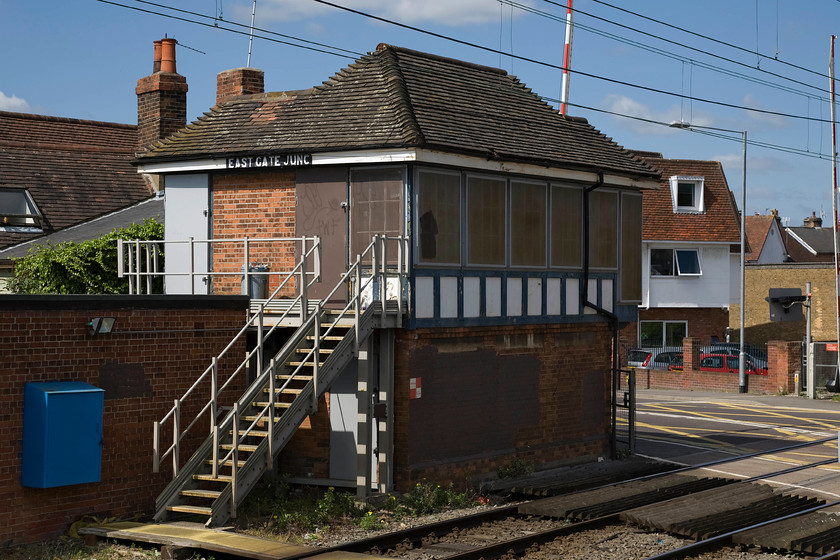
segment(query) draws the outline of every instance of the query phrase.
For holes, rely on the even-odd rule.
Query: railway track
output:
[[[325,549],[319,553],[346,551],[419,560],[470,560],[519,557],[530,560],[587,558],[649,558],[659,560],[683,558],[687,555],[713,554],[715,559],[724,559],[731,549],[733,558],[740,557],[738,551],[746,548],[775,551],[766,558],[785,558],[776,553],[790,551],[796,558],[829,554],[840,545],[840,502],[829,502],[779,490],[759,480],[837,462],[833,459],[785,469],[744,480],[698,475],[696,466],[575,493],[531,501],[484,514],[478,514]],[[752,457],[778,453],[834,440],[826,439],[748,455]],[[748,456],[740,456],[703,465],[708,466],[741,460]],[[750,557],[761,560],[760,552]]]
[[[609,560],[629,558],[659,560],[681,559],[726,560],[743,557],[740,552],[749,547],[751,560],[779,560],[783,558],[835,558],[834,547],[840,548],[840,501],[830,502],[779,489],[762,480],[837,462],[834,458],[764,474],[748,479],[702,475],[702,468],[765,455],[777,455],[804,447],[835,441],[833,437],[659,473],[556,496],[534,500],[329,547],[290,550],[278,555],[246,557],[291,560],[313,559],[324,560],[358,559],[360,554],[402,558],[406,560],[514,560]],[[234,554],[226,554],[224,558],[241,558]]]

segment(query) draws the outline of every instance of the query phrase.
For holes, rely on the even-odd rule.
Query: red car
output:
[[[726,354],[702,354],[700,357],[700,371],[709,371],[735,373],[739,373],[739,356],[734,356]],[[767,375],[768,371],[766,367],[762,368],[755,366],[750,360],[745,360],[745,372],[748,374]]]

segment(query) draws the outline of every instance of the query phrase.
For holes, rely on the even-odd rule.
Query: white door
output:
[[[190,258],[191,249],[188,243],[170,243],[174,241],[186,241],[191,237],[195,240],[206,241],[209,237],[209,176],[205,174],[167,175],[165,188],[165,265],[167,274],[165,284],[165,293],[170,294],[208,294],[209,278],[207,277],[209,248],[206,242],[194,243],[192,251],[194,257]],[[189,271],[194,272],[191,289]],[[175,277],[171,273],[181,273]]]

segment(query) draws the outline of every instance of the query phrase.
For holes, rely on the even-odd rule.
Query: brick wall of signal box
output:
[[[153,421],[161,419],[209,364],[212,356],[219,353],[243,325],[247,298],[136,296],[6,296],[0,300],[0,343],[5,357],[0,384],[0,499],[4,505],[0,513],[0,547],[52,538],[66,531],[71,524],[85,516],[129,518],[136,513],[152,513],[156,496],[171,478],[171,458],[165,461],[159,474],[152,473],[152,447]],[[33,488],[21,486],[24,387],[27,382],[80,381],[105,389],[101,481],[51,488]],[[88,322],[99,315],[117,317],[113,333],[90,336]],[[188,437],[183,441],[182,458],[183,462],[206,434],[204,422],[196,437]],[[196,401],[184,403],[183,419],[205,403]],[[237,362],[245,355],[244,344],[231,348]],[[221,379],[232,369],[230,360],[222,360]],[[198,387],[197,394],[209,396],[209,382]],[[244,384],[234,382],[232,394],[244,391]],[[169,445],[168,431],[164,432],[162,444]]]
[[[295,172],[281,171],[254,172],[220,173],[213,176],[213,207],[212,226],[214,239],[227,238],[240,238],[295,237]],[[292,271],[295,265],[295,248],[293,243],[270,243],[251,240],[249,244],[249,263],[268,264],[271,271]],[[244,262],[243,243],[216,243],[213,247],[213,267],[216,272],[240,272]],[[231,276],[221,276],[214,279],[213,294],[241,294],[241,277],[235,274]],[[268,294],[278,286],[283,276],[269,276]],[[294,295],[294,278],[281,295]]]
[[[423,478],[462,486],[475,475],[493,472],[517,459],[536,465],[548,466],[590,461],[609,452],[610,414],[609,404],[611,329],[604,323],[566,325],[523,325],[504,327],[397,330],[395,364],[395,477],[397,489],[407,490]],[[411,386],[411,380],[422,385],[419,395]]]

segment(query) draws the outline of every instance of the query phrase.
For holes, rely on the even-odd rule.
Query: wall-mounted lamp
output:
[[[94,336],[98,334],[103,334],[112,332],[116,319],[115,317],[98,317],[91,320],[89,324],[90,330],[90,335]]]

